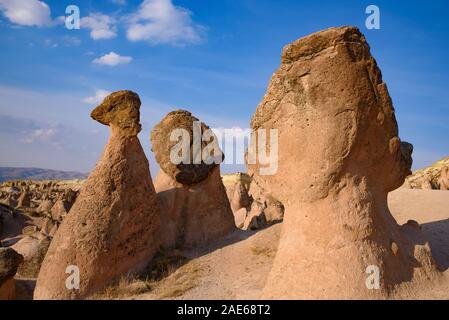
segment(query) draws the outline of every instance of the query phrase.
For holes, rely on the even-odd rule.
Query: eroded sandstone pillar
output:
[[[274,73],[265,96],[254,114],[251,125],[252,129],[278,129],[279,142],[278,172],[272,175],[260,175],[260,163],[249,166],[254,181],[283,203],[285,212],[278,252],[263,294],[264,298],[304,299],[311,298],[363,298],[414,297],[419,295],[419,286],[439,276],[430,253],[430,249],[417,224],[412,222],[402,226],[398,225],[387,207],[387,193],[402,185],[405,177],[410,173],[412,146],[400,140],[392,103],[386,86],[364,36],[353,26],[325,30],[295,41],[283,49],[281,67]],[[380,289],[374,289],[366,284],[370,272],[376,268],[380,271]]]
[[[34,295],[34,299],[79,299],[99,291],[125,274],[139,271],[146,266],[157,250],[160,244],[160,231],[159,208],[149,169],[149,164],[137,136],[141,129],[140,120],[140,99],[136,93],[129,91],[121,91],[110,94],[91,114],[92,118],[111,127],[111,135],[99,161],[82,188],[81,192],[66,218],[62,222],[52,242],[42,265],[38,278]],[[80,289],[67,289],[66,279],[74,274],[71,265],[79,269]]]
[[[166,247],[184,246],[193,246],[200,245],[219,238],[229,233],[235,229],[234,218],[224,186],[221,179],[219,164],[222,160],[223,155],[219,148],[215,148],[216,152],[202,152],[213,143],[217,143],[215,135],[211,135],[209,140],[199,136],[198,149],[194,148],[194,122],[201,130],[201,135],[210,128],[193,116],[189,111],[179,110],[168,113],[153,129],[151,135],[152,150],[161,169],[155,180],[155,187],[161,205],[164,233],[164,242]],[[180,163],[175,163],[171,157],[171,153],[174,147],[180,143],[180,138],[170,139],[174,130],[184,130],[188,133],[189,159]],[[195,164],[195,155],[199,152],[220,160],[207,162],[202,155]]]

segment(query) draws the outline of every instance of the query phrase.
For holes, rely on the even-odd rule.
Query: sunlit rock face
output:
[[[149,164],[137,136],[141,128],[139,116],[140,100],[136,93],[129,91],[119,91],[110,95],[91,113],[94,119],[111,127],[111,135],[100,159],[84,185],[78,198],[56,233],[40,270],[34,294],[34,299],[80,299],[101,290],[125,274],[139,271],[144,268],[160,247],[160,213],[157,199],[149,169]],[[79,290],[66,286],[66,279],[73,274],[73,268],[66,271],[71,265],[79,268]]]
[[[216,136],[210,131],[208,126],[195,117],[190,112],[183,110],[179,110],[168,113],[153,129],[151,135],[152,150],[161,169],[155,180],[155,187],[163,214],[162,221],[165,247],[183,246],[190,247],[204,244],[222,237],[235,230],[234,218],[226,191],[221,178],[219,165],[223,158],[223,153],[219,148]],[[170,138],[174,130],[183,130],[187,133],[186,154],[189,162],[175,163],[172,158],[172,151],[181,140]],[[198,141],[195,137],[195,125],[201,132]],[[195,164],[195,152],[199,152],[201,156]],[[211,139],[203,139],[208,131]],[[208,157],[216,159],[209,163]],[[197,149],[193,146],[197,143]]]
[[[386,194],[402,185],[406,176],[410,173],[412,145],[401,141],[398,136],[398,128],[390,96],[364,36],[354,26],[328,29],[295,41],[284,48],[280,67],[273,75],[264,98],[257,108],[251,123],[252,129],[278,129],[278,171],[270,176],[260,174],[263,163],[249,164],[249,171],[255,183],[285,206],[283,229],[277,255],[264,291],[264,298],[384,298],[392,296],[416,296],[417,285],[429,277],[437,277],[437,272],[430,254],[429,248],[418,227],[412,223],[400,227],[388,211]],[[375,266],[380,272],[380,289],[371,291],[366,284],[368,266]]]

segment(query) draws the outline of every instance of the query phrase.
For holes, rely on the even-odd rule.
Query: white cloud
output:
[[[116,19],[105,14],[97,13],[91,13],[86,17],[81,18],[81,28],[87,28],[91,30],[90,34],[91,38],[95,40],[104,39],[109,39],[114,38],[117,34]]]
[[[45,2],[36,0],[0,0],[0,9],[7,18],[12,22],[19,25],[30,26],[39,26],[37,27],[52,25],[51,12],[49,6]]]
[[[200,34],[202,27],[194,23],[191,17],[192,13],[185,8],[174,6],[171,0],[146,0],[141,3],[137,12],[130,17],[130,24],[127,30],[127,38],[131,41],[139,41],[144,40],[154,44],[168,44],[181,45],[198,43],[201,39]]]
[[[105,90],[99,89],[97,89],[94,96],[87,97],[84,99],[83,100],[84,103],[92,105],[95,104],[99,104],[103,101],[105,97],[109,95],[111,92]]]
[[[123,64],[127,64],[131,62],[132,61],[132,57],[126,56],[121,56],[118,54],[114,52],[109,52],[111,53],[102,56],[102,57],[94,59],[92,63],[100,65],[115,66]]]
[[[29,144],[31,144],[37,142],[46,143],[51,142],[56,135],[57,134],[57,130],[53,128],[41,128],[34,130],[26,137],[20,140],[24,143]]]

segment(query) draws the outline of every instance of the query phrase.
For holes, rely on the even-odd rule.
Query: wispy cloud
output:
[[[127,30],[127,38],[131,41],[147,41],[153,44],[161,44],[184,45],[197,43],[201,41],[201,33],[204,28],[192,21],[192,13],[187,9],[173,5],[172,0],[146,0],[141,3],[137,12],[130,16],[130,24]]]
[[[86,17],[81,18],[81,28],[87,28],[91,30],[90,34],[91,38],[95,40],[106,39],[110,39],[116,37],[117,33],[116,20],[115,18],[101,13],[91,13]]]
[[[25,137],[21,139],[21,142],[28,144],[31,144],[36,142],[47,143],[51,142],[53,145],[56,141],[53,141],[57,134],[57,130],[54,128],[40,128],[42,129],[37,129],[31,132]]]
[[[3,13],[12,23],[25,26],[36,26],[40,27],[47,26],[51,25],[53,23],[51,17],[51,12],[50,8],[45,2],[36,0],[0,0],[0,9]]]
[[[1,128],[0,133],[14,137],[17,142],[30,145],[33,144],[37,144],[51,146],[60,148],[61,144],[60,138],[61,128],[49,124],[39,123],[31,119],[4,115],[0,115],[0,122]]]
[[[114,52],[109,52],[111,53],[106,54],[99,58],[93,59],[92,63],[100,65],[111,66],[116,66],[121,65],[128,64],[132,61],[132,57],[128,56],[122,56]]]
[[[100,104],[111,92],[105,90],[99,89],[97,89],[94,96],[90,96],[83,99],[83,102],[90,105],[96,104]]]

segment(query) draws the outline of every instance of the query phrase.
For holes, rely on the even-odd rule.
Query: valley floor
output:
[[[282,224],[277,224],[257,232],[245,231],[238,231],[216,244],[195,252],[186,252],[193,259],[187,264],[181,267],[166,279],[161,281],[168,281],[152,292],[128,297],[134,299],[151,299],[168,298],[200,300],[205,299],[258,299],[263,288],[275,255]],[[399,189],[389,194],[389,208],[399,224],[403,224],[412,219],[420,223],[426,236],[429,241],[432,252],[439,267],[449,277],[449,191]],[[431,299],[440,299],[449,298],[448,284],[444,283],[441,288],[429,288],[429,292],[423,293],[423,297]],[[189,289],[181,286],[187,278],[193,281]],[[167,292],[172,293],[172,297],[167,296]],[[191,279],[192,271],[195,276]]]
[[[125,284],[131,288],[124,288],[124,293],[118,296],[107,294],[96,298],[103,299],[117,298],[122,299],[189,299],[193,300],[214,299],[222,300],[243,299],[258,299],[261,293],[272,264],[276,251],[282,226],[280,223],[259,231],[246,231],[238,230],[218,242],[202,248],[183,252],[182,255],[188,258],[188,262],[173,270],[167,278],[148,284],[149,290],[134,292],[131,287],[137,285],[142,286],[143,283]],[[432,299],[449,299],[449,292],[449,256],[449,191],[401,189],[391,192],[388,199],[390,210],[400,225],[411,219],[419,222],[429,242],[434,257],[441,271],[445,273],[445,280],[441,287],[431,287],[422,292],[422,297]],[[30,298],[33,285],[33,279],[22,279],[19,283],[22,298]]]

